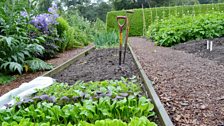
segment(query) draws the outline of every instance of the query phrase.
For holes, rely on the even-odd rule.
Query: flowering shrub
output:
[[[53,26],[57,24],[58,24],[56,20],[59,16],[57,13],[57,9],[58,9],[56,4],[54,3],[53,2],[52,7],[51,6],[48,10],[49,13],[45,13],[37,15],[38,16],[33,17],[33,21],[32,19],[31,24],[32,24],[41,31],[46,34],[50,34],[48,33],[52,30],[51,29],[55,28]],[[23,15],[25,15],[24,12]]]

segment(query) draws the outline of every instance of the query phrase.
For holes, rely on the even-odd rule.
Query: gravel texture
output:
[[[137,38],[133,37],[135,38],[130,38],[130,43],[140,62],[149,78],[153,81],[155,89],[169,114],[171,118],[175,125],[180,126],[224,126],[224,66],[219,64],[215,61],[210,60],[206,58],[202,58],[197,55],[188,53],[181,51],[175,50],[171,48],[167,48],[155,46],[152,42],[142,38]]]
[[[28,82],[39,76],[40,76],[45,73],[42,70],[41,72],[31,73],[25,73],[22,75],[14,75],[18,78],[17,79],[10,83],[5,85],[0,85],[0,96],[1,96],[6,93],[13,89],[18,87],[23,83]],[[63,53],[58,54],[57,57],[58,58],[51,59],[47,61],[45,62],[47,62],[54,65],[55,67],[63,63],[76,55],[89,48],[93,46],[94,45],[90,45],[88,46],[87,46],[83,48],[75,49],[67,51],[66,51]]]

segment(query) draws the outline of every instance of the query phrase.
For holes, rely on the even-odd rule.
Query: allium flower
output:
[[[26,17],[28,16],[28,13],[25,11],[21,11],[20,14],[21,16]]]

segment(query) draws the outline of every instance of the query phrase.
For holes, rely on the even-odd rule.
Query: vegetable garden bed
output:
[[[209,60],[213,60],[218,62],[218,64],[224,64],[224,37],[219,38],[212,39],[209,41],[213,41],[213,50],[211,51],[206,48],[207,46],[207,41],[206,39],[202,40],[195,40],[184,43],[179,44],[172,47],[173,49],[185,51],[187,53],[191,53],[203,58],[208,58]]]
[[[43,89],[17,103],[14,107],[7,109],[7,111],[0,111],[0,120],[5,122],[1,124],[5,126],[18,125],[50,125],[54,124],[65,125],[72,125],[77,124],[80,126],[106,126],[104,125],[112,126],[116,125],[127,126],[147,126],[166,125],[173,125],[164,109],[162,105],[158,106],[159,99],[155,99],[156,94],[149,93],[152,89],[148,87],[150,81],[146,79],[141,68],[139,69],[139,63],[135,61],[136,57],[132,58],[132,54],[129,50],[128,53],[126,63],[120,67],[117,66],[117,49],[103,49],[99,50],[95,50],[89,54],[86,52],[82,53],[64,64],[49,72],[45,75],[56,77],[59,82],[67,82],[74,85],[69,86],[69,85],[61,83],[56,83],[48,88]],[[152,97],[152,101],[147,98],[148,95]],[[130,79],[121,78],[122,76]],[[141,85],[142,81],[146,84]],[[69,78],[69,76],[73,76],[73,78]],[[73,72],[78,70],[78,72]],[[76,81],[81,80],[83,81]],[[164,112],[166,113],[159,113]]]

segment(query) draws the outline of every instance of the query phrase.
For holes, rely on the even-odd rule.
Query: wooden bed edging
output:
[[[131,46],[128,43],[128,46],[134,59],[134,61],[136,64],[140,72],[140,74],[144,82],[144,85],[143,83],[145,90],[146,88],[147,93],[152,100],[153,104],[154,102],[155,107],[155,111],[158,113],[159,119],[163,126],[174,126],[164,107],[159,98],[153,87],[152,83],[148,78],[141,65],[133,51]]]
[[[165,109],[161,102],[152,85],[152,82],[150,81],[142,68],[142,67],[133,51],[130,45],[128,45],[129,48],[134,59],[134,61],[138,68],[140,72],[140,74],[144,82],[144,87],[146,90],[146,92],[152,100],[152,101],[155,106],[155,110],[157,114],[158,112],[159,120],[163,126],[174,126]],[[42,76],[46,76],[51,77],[56,74],[60,72],[68,67],[76,61],[80,59],[80,58],[85,56],[90,52],[95,49],[95,46],[93,46],[88,49],[82,52],[71,59],[67,61],[59,66],[55,68],[50,71],[49,71],[42,75]]]
[[[42,76],[52,77],[54,75],[60,72],[68,67],[76,61],[80,59],[80,58],[85,56],[91,51],[95,49],[95,46],[90,47],[89,49],[85,50],[77,55],[71,59],[62,64],[51,70],[43,74]]]

